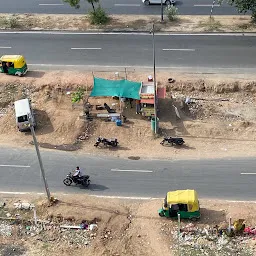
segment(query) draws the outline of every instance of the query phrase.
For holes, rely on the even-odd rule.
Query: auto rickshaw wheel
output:
[[[163,212],[159,212],[159,216],[162,217],[164,217],[164,213]]]

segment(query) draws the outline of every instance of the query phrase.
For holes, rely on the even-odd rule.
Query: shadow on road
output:
[[[92,191],[104,191],[108,189],[109,189],[109,188],[103,185],[97,184],[90,184],[90,186],[88,188],[84,187],[81,186],[80,189],[84,189]]]
[[[171,144],[167,144],[163,146],[167,148],[170,147],[172,147],[181,151],[184,150],[193,150],[197,148],[193,147],[192,147],[188,145],[184,145],[180,146],[178,145],[174,145],[172,146]]]

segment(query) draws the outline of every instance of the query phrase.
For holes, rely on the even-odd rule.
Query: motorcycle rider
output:
[[[76,170],[74,170],[73,178],[77,180],[78,179],[82,177],[81,171],[78,165],[76,168]]]

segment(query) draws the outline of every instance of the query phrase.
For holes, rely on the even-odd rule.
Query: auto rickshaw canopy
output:
[[[26,63],[25,58],[21,55],[3,55],[0,59],[1,62],[7,62],[14,63],[14,68],[22,68]]]
[[[167,194],[167,203],[168,205],[175,204],[184,204],[188,205],[188,212],[192,212],[200,210],[199,209],[199,204],[197,192],[194,190],[177,190],[175,191],[169,191]]]

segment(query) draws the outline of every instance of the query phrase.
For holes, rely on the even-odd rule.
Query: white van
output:
[[[35,121],[33,111],[31,108],[30,102],[29,99],[23,99],[14,102],[15,111],[16,121],[17,126],[20,132],[21,131],[26,131],[30,129],[29,126],[29,121],[28,116],[30,116],[32,121],[33,126],[35,126]]]

